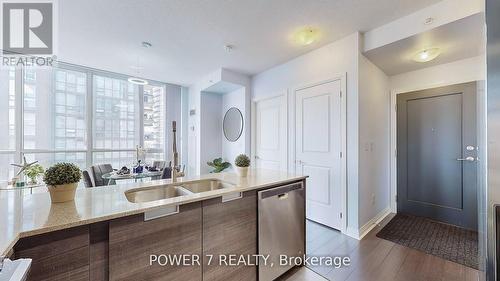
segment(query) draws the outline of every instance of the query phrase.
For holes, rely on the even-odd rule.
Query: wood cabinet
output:
[[[85,280],[89,281],[89,226],[87,225],[34,236],[20,239],[14,248],[15,258],[32,258],[31,268],[28,277],[27,281],[52,280],[50,281],[63,280],[70,280],[74,281]]]
[[[227,280],[256,281],[258,272],[254,259],[248,260],[258,253],[257,208],[257,191],[249,191],[243,193],[241,198],[232,198],[229,202],[220,197],[179,206],[179,212],[171,215],[145,220],[145,214],[141,214],[90,224],[20,239],[14,247],[12,257],[17,258],[29,258],[33,259],[28,281],[63,280],[73,281],[142,280],[210,281]],[[179,265],[150,263],[150,255],[165,255],[163,263],[168,256],[193,256],[199,258],[199,264],[195,262],[191,265]],[[230,259],[220,260],[221,255],[227,256],[231,255],[237,259],[244,257],[253,264],[228,265]]]
[[[242,198],[226,202],[222,202],[221,197],[203,202],[203,281],[234,280],[257,280],[257,270],[256,266],[239,265],[237,266],[232,265],[226,266],[226,261],[219,261],[219,255],[235,255],[239,258],[240,254],[245,256],[257,254],[257,204],[255,191],[244,192]]]
[[[201,258],[202,248],[202,221],[201,202],[180,205],[179,213],[146,221],[143,214],[113,220],[109,222],[109,280],[184,280],[188,281],[202,280],[202,265],[183,266],[169,265],[162,266],[157,263],[150,264],[150,255],[196,255]]]

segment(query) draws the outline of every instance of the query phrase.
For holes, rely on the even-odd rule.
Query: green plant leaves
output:
[[[51,186],[60,185],[79,182],[81,178],[81,172],[79,168],[75,164],[71,163],[57,163],[46,170],[44,176],[43,180],[46,184]]]
[[[216,158],[211,162],[207,162],[207,165],[214,168],[215,169],[210,172],[213,173],[219,173],[226,169],[230,167],[232,165],[228,162],[223,162],[223,159],[221,158]]]
[[[238,167],[249,167],[250,165],[250,160],[248,156],[244,154],[239,154],[235,159],[235,165]]]

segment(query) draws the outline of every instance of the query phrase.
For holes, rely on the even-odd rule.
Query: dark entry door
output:
[[[477,154],[476,133],[476,83],[468,83],[408,93],[400,94],[397,99],[398,185],[398,212],[426,217],[447,223],[477,230],[476,158]]]

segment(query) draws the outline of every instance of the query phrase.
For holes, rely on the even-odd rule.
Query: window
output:
[[[0,164],[0,180],[13,178],[14,174],[14,168],[9,164],[14,162],[16,157],[16,94],[16,71],[13,67],[9,69],[5,68],[0,68],[0,133],[3,137],[0,137]]]
[[[165,160],[165,123],[166,109],[165,86],[159,83],[142,86],[129,83],[126,77],[120,75],[61,63],[59,67],[50,69],[42,68],[0,69],[0,131],[5,137],[0,138],[0,180],[10,180],[14,175],[15,170],[10,164],[21,160],[24,155],[28,161],[39,161],[45,168],[57,162],[72,162],[84,169],[94,164],[109,163],[117,169],[125,165],[130,167],[136,160],[136,145],[143,145],[147,150],[147,161]],[[17,141],[16,136],[22,136],[22,141]],[[16,123],[16,118],[20,118],[20,122]]]
[[[164,160],[165,138],[165,88],[162,86],[145,85],[143,89],[143,110],[144,118],[143,116],[144,128],[144,147],[148,152],[146,155],[149,160]]]
[[[136,145],[140,144],[140,129],[139,90],[137,85],[131,84],[124,80],[115,79],[101,76],[94,76],[94,149],[114,150],[135,149]]]
[[[93,79],[94,85],[93,93],[94,107],[94,114],[93,118],[94,126],[94,133],[93,137],[94,143],[93,163],[111,163],[114,167],[129,166],[135,161],[135,147],[141,143],[140,136],[141,118],[139,86],[127,82],[127,80],[103,76],[99,75],[95,75]]]
[[[58,162],[74,162],[82,168],[86,167],[85,153],[87,148],[86,119],[87,74],[83,72],[64,69],[36,69],[26,68],[24,72],[23,121],[23,146],[22,153],[31,161],[37,160],[45,167]]]
[[[70,162],[78,165],[81,169],[85,169],[87,167],[86,158],[86,152],[57,152],[45,153],[47,152],[39,153],[29,153],[23,153],[28,162],[38,161],[42,166],[46,168],[56,163],[63,162]]]
[[[24,137],[24,150],[47,150],[48,152],[66,150],[86,150],[87,146],[86,139],[86,73],[61,69],[46,70],[44,69],[37,70],[27,69],[25,73],[24,86],[24,109],[23,113]]]

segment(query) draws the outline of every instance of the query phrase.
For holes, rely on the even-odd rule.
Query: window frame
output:
[[[14,155],[14,161],[19,164],[25,155],[37,154],[76,153],[85,153],[85,163],[87,168],[93,165],[94,153],[105,152],[135,152],[136,148],[130,149],[98,149],[94,147],[93,135],[95,131],[94,106],[94,76],[101,76],[128,81],[127,80],[129,76],[112,72],[66,63],[58,62],[51,71],[59,69],[64,70],[81,72],[86,74],[86,115],[86,149],[62,150],[64,149],[26,149],[24,146],[24,105],[25,91],[24,91],[26,67],[15,67],[15,120],[15,149],[0,149],[0,155]],[[138,84],[139,104],[139,142],[136,144],[144,147],[144,86]],[[149,85],[163,88],[163,107],[164,113],[162,119],[167,129],[167,101],[168,103],[167,87],[168,83],[161,82],[147,79]],[[154,149],[148,150],[148,153],[163,153],[167,159],[167,136],[168,132],[164,129],[164,143],[162,149]]]

